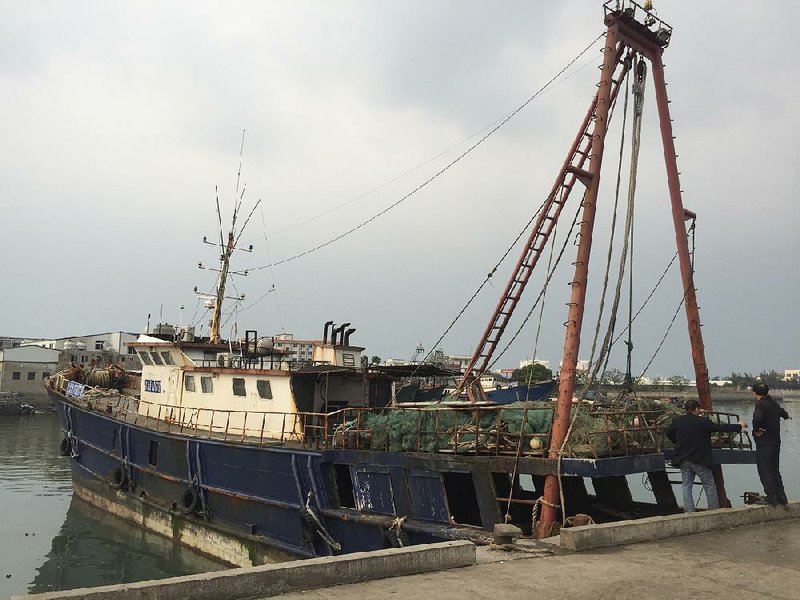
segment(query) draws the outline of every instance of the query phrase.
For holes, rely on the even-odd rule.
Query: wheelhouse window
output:
[[[246,396],[246,389],[245,382],[244,378],[234,377],[232,381],[233,381],[233,392],[235,396]]]
[[[150,354],[152,358],[154,363],[157,365],[163,365],[163,361],[161,357],[157,352],[151,352]]]
[[[32,381],[33,379],[34,381],[36,376],[35,372],[28,372],[27,375],[27,380]]]
[[[163,351],[159,353],[163,359],[163,360],[166,365],[173,365],[175,364],[169,351]]]
[[[103,350],[104,348],[104,342],[101,340],[96,340],[95,343],[95,350]]]
[[[12,380],[20,380],[21,378],[21,372],[12,372]]]
[[[265,399],[271,399],[273,398],[270,381],[266,380],[257,380],[257,387],[258,393],[260,398]]]
[[[195,380],[193,375],[186,375],[184,381],[184,387],[186,391],[195,392]]]
[[[201,391],[204,393],[213,393],[213,381],[212,377],[208,376],[201,376]]]
[[[148,352],[142,351],[138,353],[143,363],[144,364],[148,365],[152,365],[154,363],[153,362]]]

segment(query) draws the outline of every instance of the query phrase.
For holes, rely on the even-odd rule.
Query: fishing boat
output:
[[[310,360],[292,361],[268,339],[251,330],[242,339],[224,340],[219,331],[226,286],[239,235],[234,220],[226,240],[220,238],[219,279],[209,304],[213,311],[209,336],[199,337],[189,330],[143,335],[129,346],[143,362],[140,375],[113,368],[85,372],[73,367],[49,377],[45,384],[58,412],[64,434],[60,452],[71,462],[76,497],[235,566],[296,557],[311,557],[452,539],[486,543],[496,523],[515,523],[524,535],[542,537],[553,533],[579,513],[598,522],[679,511],[665,468],[663,431],[676,410],[671,405],[639,398],[631,386],[619,397],[588,402],[575,380],[600,169],[610,108],[627,81],[632,81],[634,106],[641,100],[646,62],[652,66],[698,393],[704,409],[712,410],[685,222],[691,215],[682,205],[661,57],[670,40],[672,27],[634,1],[605,4],[606,29],[600,83],[550,193],[534,218],[528,240],[456,392],[436,402],[391,404],[392,375],[361,360],[364,348],[353,344],[351,323],[325,323]],[[479,383],[576,183],[586,188],[576,214],[580,232],[556,401],[497,403],[486,396]],[[746,433],[720,440],[714,453],[720,498],[726,500],[719,464],[755,462]],[[625,476],[648,474],[655,502],[634,502]]]

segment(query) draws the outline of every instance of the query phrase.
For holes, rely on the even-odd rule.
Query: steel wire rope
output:
[[[635,184],[629,181],[627,210],[624,229],[623,244],[620,257],[614,297],[610,314],[608,326],[597,362],[593,370],[595,376],[599,368],[599,364],[604,364],[601,379],[606,371],[610,354],[610,346],[614,332],[624,278],[632,231]],[[635,147],[637,118],[634,114],[632,149],[632,162],[635,156],[638,157],[638,152]],[[636,177],[636,165],[630,164],[630,177]],[[641,120],[638,120],[638,126],[641,127]],[[636,99],[634,99],[634,111],[636,106]]]
[[[657,289],[663,281],[667,273],[678,256],[678,252],[676,251],[647,297],[640,306],[631,320],[633,323],[647,305],[654,295]],[[613,339],[611,346],[612,346],[627,332],[627,326]]]
[[[679,313],[685,302],[687,293],[689,288],[685,289],[680,301],[664,334],[656,349],[640,375],[639,380],[645,375],[663,346],[676,320]],[[692,244],[690,254],[690,266],[692,275],[694,274],[695,254],[695,230],[696,222],[693,218],[692,224],[689,229],[689,233],[691,236]],[[692,276],[691,284],[694,285]]]
[[[520,459],[525,428],[527,424],[528,404],[533,373],[534,366],[536,363],[536,356],[544,310],[547,287],[546,283],[544,291],[545,295],[542,301],[532,355],[531,366],[526,381],[525,408],[523,412],[513,470],[511,476],[511,485],[504,518],[507,524],[510,520],[510,510],[512,502],[514,489],[514,483],[516,479]],[[554,253],[557,230],[557,222],[554,223],[547,268],[548,272],[551,270]],[[558,194],[563,202],[563,186]]]
[[[262,301],[271,293],[276,293],[275,301],[278,314],[279,321],[281,325],[281,329],[286,330],[277,296],[277,288],[275,282],[274,270],[270,264],[270,273],[272,284],[270,288],[255,301],[240,310],[240,313],[254,307]],[[270,252],[265,217],[264,218],[263,207],[260,212],[264,231],[264,235],[265,251],[267,256],[267,260],[270,261]]]
[[[542,288],[532,306],[515,333],[509,341],[487,368],[489,370],[495,366],[519,335],[524,327],[527,323],[545,292],[549,283],[555,272],[570,240],[580,214],[583,203],[581,202],[578,207],[574,217],[555,262],[555,263],[548,273]]]
[[[593,365],[601,324],[605,310],[605,304],[608,287],[616,231],[621,182],[621,174],[624,157],[625,131],[627,122],[629,99],[629,69],[626,73],[626,85],[624,98],[623,115],[620,138],[620,143],[615,191],[615,198],[612,213],[612,221],[603,282],[600,298],[601,299],[590,353],[589,366]],[[590,376],[587,380],[588,384],[581,393],[582,400],[597,373],[590,371]]]
[[[612,234],[610,238],[601,298],[601,307],[604,307],[605,299],[610,273],[610,267],[613,250],[613,244],[621,180],[621,171],[624,153],[625,131],[630,94],[629,79],[630,67],[625,72],[626,79],[625,100],[623,110],[623,122],[621,136],[612,224]],[[570,423],[558,451],[558,460],[557,473],[559,494],[561,506],[562,525],[566,523],[566,501],[562,483],[562,463],[564,452],[574,427],[579,411],[571,409]],[[633,200],[629,181],[628,207],[622,257],[620,267],[624,269],[625,257],[630,226]],[[586,397],[589,389],[593,383],[597,374],[596,366],[585,380],[579,397],[581,402]],[[602,320],[602,308],[595,323],[596,324],[589,364],[593,361]],[[609,326],[615,321],[622,280],[622,272],[617,281],[615,301],[612,308]],[[605,342],[601,347],[601,355],[596,364],[602,363],[602,355]],[[638,159],[638,152],[632,152],[632,163],[634,158]],[[635,139],[635,131],[637,124],[635,117],[633,126]],[[635,170],[631,164],[631,172],[635,177]],[[635,56],[627,57],[632,61]]]
[[[510,340],[488,368],[490,369],[497,364],[500,359],[519,335],[535,309],[542,294],[546,291],[546,287],[552,277],[555,266],[546,279],[546,280],[543,288],[527,315]],[[565,244],[560,251],[556,266],[557,266],[566,247],[566,243],[570,237],[577,221],[577,217],[584,202],[581,202],[579,206],[574,220],[565,239]],[[627,117],[627,86],[626,89],[626,98],[623,117],[623,135],[621,145],[624,141],[624,127]],[[617,97],[615,98],[608,117],[608,124],[610,125],[615,112]],[[617,203],[615,200],[614,217],[614,224],[616,221],[616,209]],[[629,70],[625,70],[626,84]],[[608,273],[606,272],[606,286]],[[613,238],[613,227],[612,229],[612,240]],[[619,152],[622,153],[622,146]],[[619,167],[621,170],[621,162]]]
[[[320,213],[276,231],[271,235],[278,235],[300,227],[308,223],[312,222],[373,194],[414,172],[434,162],[440,158],[448,154],[453,150],[460,147],[494,126],[501,120],[498,119],[464,138],[428,159],[376,186],[367,191],[334,206]],[[595,59],[590,59],[551,85],[549,89],[559,86],[593,63]]]
[[[632,135],[632,156],[631,160],[628,195],[631,200],[631,215],[629,227],[630,248],[628,272],[629,291],[628,304],[628,326],[627,353],[625,383],[629,392],[632,391],[632,382],[631,369],[633,345],[632,334],[633,301],[635,222],[635,207],[632,200],[635,195],[638,176],[638,161],[641,144],[641,127],[644,105],[644,90],[646,81],[647,69],[646,62],[640,57],[637,67],[633,86],[634,98],[634,121]]]
[[[463,314],[490,280],[501,264],[507,257],[521,238],[532,224],[536,217],[543,208],[547,200],[545,200],[520,232],[479,286],[451,322],[419,364],[411,376],[412,377],[416,374],[420,367],[427,362],[429,358],[433,355],[437,347],[452,329]]]
[[[532,356],[532,364],[535,364],[543,317],[546,299],[546,294],[548,288],[546,284],[543,291],[543,294],[534,342]],[[551,271],[554,254],[555,244],[557,233],[557,223],[554,223],[549,257],[547,269]],[[533,368],[532,366],[529,375],[527,383],[530,387]],[[528,399],[528,393],[526,393],[526,402]],[[563,187],[561,195],[563,199]]]
[[[605,31],[599,35],[563,68],[524,102],[509,114],[498,124],[476,142],[422,183],[387,207],[351,228],[318,245],[289,257],[270,264],[252,268],[248,270],[259,270],[291,262],[328,246],[359,230],[374,221],[402,203],[442,175],[474,150],[527,106],[543,92],[578,60],[600,39],[605,36]]]

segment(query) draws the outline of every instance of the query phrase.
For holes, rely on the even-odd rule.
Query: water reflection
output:
[[[58,456],[58,447],[62,434],[57,418],[53,413],[28,417],[5,417],[0,420],[0,505],[3,509],[0,529],[0,598],[21,594],[161,578],[220,569],[221,565],[186,548],[94,509],[77,499],[73,502],[69,459]]]
[[[211,560],[177,545],[165,538],[145,531],[133,525],[99,511],[78,498],[73,498],[60,531],[52,540],[52,547],[29,587],[31,593],[70,589],[80,587],[123,583],[217,570],[224,568]]]

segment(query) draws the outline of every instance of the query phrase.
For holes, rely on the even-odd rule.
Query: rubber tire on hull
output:
[[[64,437],[61,441],[59,445],[59,456],[70,456],[72,448],[71,447],[71,441],[69,437]]]
[[[192,487],[186,489],[181,499],[181,505],[180,503],[181,511],[185,514],[193,514],[197,507],[199,498],[196,490]]]
[[[128,477],[124,469],[120,467],[116,467],[118,468],[113,469],[109,478],[111,486],[117,489],[123,489],[127,488],[128,481]]]

